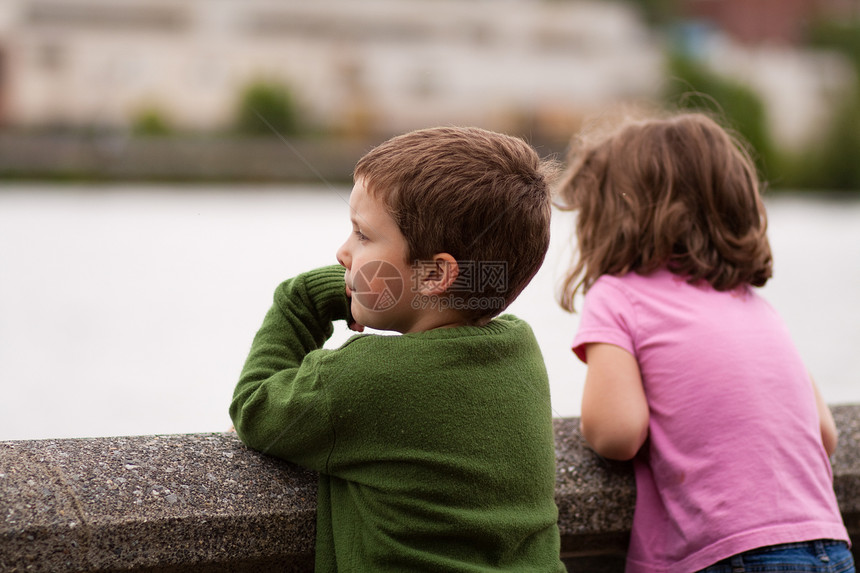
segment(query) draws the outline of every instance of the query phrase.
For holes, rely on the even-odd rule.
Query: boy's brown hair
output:
[[[459,262],[461,275],[447,294],[469,322],[479,323],[499,313],[519,295],[541,266],[549,244],[551,207],[550,180],[555,164],[541,159],[532,147],[518,138],[473,127],[436,127],[409,132],[386,141],[361,158],[354,169],[354,178],[363,178],[368,193],[382,201],[406,239],[409,261],[419,265],[438,253],[449,253]]]
[[[772,255],[766,234],[767,222],[754,163],[741,141],[703,113],[685,113],[673,117],[630,122],[614,132],[593,142],[581,137],[572,144],[567,169],[559,182],[556,205],[561,209],[576,211],[577,258],[562,286],[561,306],[573,312],[573,298],[580,289],[584,292],[603,274],[620,275],[633,271],[645,275],[663,266],[692,283],[703,279],[722,292],[747,284],[762,287],[772,275]]]

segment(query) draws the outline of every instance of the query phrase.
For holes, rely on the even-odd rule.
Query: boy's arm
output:
[[[274,301],[254,339],[230,405],[230,414],[239,437],[250,447],[316,469],[324,465],[333,440],[326,397],[321,388],[319,376],[319,353],[309,356],[312,351],[320,349],[333,332],[332,321],[349,318],[344,279],[344,269],[339,266],[331,266],[304,273],[279,285],[275,292]]]
[[[581,426],[583,437],[599,455],[610,459],[627,460],[633,458],[647,438],[650,415],[637,361],[629,352],[618,346],[606,343],[589,343],[585,348],[588,365],[582,403]]]

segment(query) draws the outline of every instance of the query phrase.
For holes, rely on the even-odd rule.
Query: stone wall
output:
[[[285,138],[275,133],[254,137],[241,137],[233,135],[135,136],[120,132],[105,132],[52,134],[0,132],[0,179],[20,179],[72,181],[229,182],[269,182],[351,185],[353,168],[358,160],[387,137],[347,138],[326,137]],[[563,155],[567,141],[551,141],[530,137],[529,142],[543,155]]]
[[[1,442],[0,452],[0,571],[103,572],[125,571],[161,573],[197,572],[312,571],[315,528],[316,477],[313,473],[247,449],[233,433]],[[629,464],[603,461],[584,446],[576,418],[555,420],[557,451],[557,489],[563,557],[571,571],[622,571],[636,491]],[[840,446],[833,458],[834,486],[846,524],[853,539],[860,540],[860,405],[833,407],[840,433]]]
[[[100,181],[197,181],[308,182],[318,184],[351,182],[352,170],[357,160],[380,141],[340,139],[286,139],[274,134],[262,137],[132,137],[126,134],[125,133],[57,134],[52,135],[0,133],[0,177],[38,179]]]

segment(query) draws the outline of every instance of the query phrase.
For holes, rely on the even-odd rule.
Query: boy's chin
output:
[[[349,329],[358,332],[362,332],[366,329],[385,330],[379,326],[380,321],[378,316],[373,316],[377,313],[368,310],[354,300],[351,307],[351,320],[348,324]]]
[[[371,311],[367,311],[357,314],[353,314],[354,318],[353,323],[349,325],[350,329],[358,332],[362,332],[366,329],[370,329],[378,331],[400,332],[404,332],[400,325],[394,323],[389,319],[387,321],[385,316],[374,316],[375,313]],[[354,328],[353,325],[361,329]]]

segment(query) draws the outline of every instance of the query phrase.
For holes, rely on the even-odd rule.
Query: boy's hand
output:
[[[347,324],[349,329],[359,333],[363,332],[365,327],[355,321],[350,311],[347,321]],[[351,290],[348,285],[345,288],[348,302],[348,306],[351,310],[351,302],[352,298],[351,294]]]

